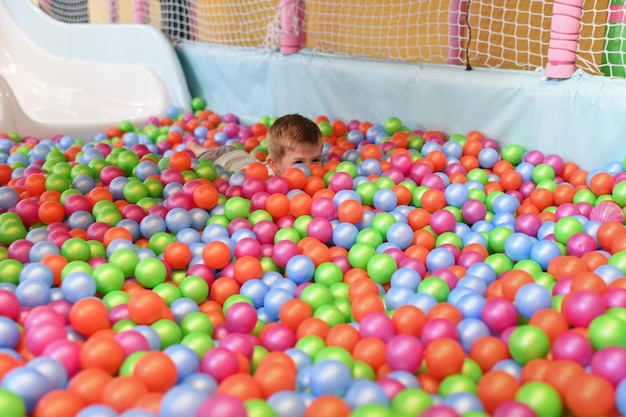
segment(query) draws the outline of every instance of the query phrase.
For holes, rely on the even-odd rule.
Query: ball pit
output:
[[[626,200],[626,160],[608,162],[606,167],[589,172],[559,157],[513,145],[502,146],[478,131],[447,136],[439,131],[410,131],[395,116],[381,123],[353,120],[345,122],[321,116],[315,120],[325,136],[325,167],[297,165],[274,178],[260,162],[234,174],[193,156],[185,145],[196,141],[208,148],[226,144],[240,147],[262,159],[268,155],[263,138],[272,119],[265,116],[249,127],[232,114],[218,115],[207,108],[204,100],[195,97],[189,114],[174,108],[141,128],[125,120],[88,142],[60,135],[49,138],[20,137],[16,132],[0,132],[0,416],[252,417],[375,416],[617,416],[626,414],[626,234],[624,219]]]

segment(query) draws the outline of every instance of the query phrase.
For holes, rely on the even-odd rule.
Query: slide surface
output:
[[[52,19],[28,0],[0,0],[0,132],[17,132],[22,135],[49,137],[59,134],[72,135],[87,140],[124,120],[140,124],[151,116],[162,116],[169,105],[175,105],[187,111],[191,101],[183,72],[173,47],[162,33],[148,25],[108,25],[66,24]]]

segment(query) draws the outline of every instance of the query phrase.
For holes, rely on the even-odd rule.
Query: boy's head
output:
[[[313,121],[298,114],[290,114],[278,118],[269,128],[266,135],[266,143],[268,151],[268,156],[267,160],[270,167],[276,175],[281,175],[295,164],[302,163],[307,165],[318,164],[322,164],[323,137],[319,128]]]

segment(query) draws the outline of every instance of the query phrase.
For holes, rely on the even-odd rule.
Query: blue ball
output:
[[[455,288],[468,288],[472,290],[472,292],[485,296],[487,289],[487,284],[481,279],[473,275],[466,275],[460,279],[457,283]]]
[[[331,359],[324,359],[314,364],[313,366],[310,384],[312,393],[317,396],[322,395],[329,395],[344,396],[352,383],[352,374],[350,369],[343,363],[339,361]]]
[[[465,318],[458,323],[456,327],[458,333],[459,341],[466,353],[469,352],[472,346],[477,340],[490,335],[490,331],[486,324],[479,318]]]
[[[199,391],[206,396],[211,396],[217,392],[218,384],[215,379],[207,374],[200,373],[196,373],[187,377],[184,381],[182,385],[193,388]]]
[[[306,404],[302,395],[299,393],[288,391],[280,391],[268,397],[267,403],[276,413],[280,417],[303,417],[306,410]]]
[[[49,286],[51,286],[53,282],[53,273],[51,269],[46,265],[38,262],[33,262],[25,264],[20,272],[19,277],[19,281],[20,283],[24,282],[28,280],[37,280],[45,282]]]
[[[520,381],[521,376],[522,366],[513,359],[506,359],[498,362],[492,367],[492,370],[500,370],[508,373]]]
[[[396,370],[387,375],[388,378],[394,379],[400,382],[407,388],[421,388],[421,384],[417,378],[413,373],[406,371],[400,370]]]
[[[472,292],[462,295],[455,304],[458,310],[460,311],[464,318],[469,318],[480,319],[485,305],[486,305],[486,299],[482,295]]]
[[[474,394],[467,392],[457,392],[447,396],[444,400],[444,404],[452,407],[455,411],[461,415],[474,411],[481,412],[485,412],[484,407],[481,401]]]
[[[608,264],[598,266],[593,272],[597,274],[608,284],[612,283],[616,279],[623,277],[623,273],[618,267]]]
[[[445,248],[435,248],[428,253],[426,259],[426,265],[428,270],[433,271],[439,269],[444,269],[454,265],[456,261],[452,252]]]
[[[94,188],[96,183],[94,179],[90,175],[84,174],[78,174],[72,181],[72,188],[73,188],[79,191],[83,194],[87,194]]]
[[[335,227],[333,231],[332,240],[335,245],[343,248],[348,249],[353,246],[356,242],[357,236],[359,232],[358,228],[354,225],[350,223],[344,222],[339,224]]]
[[[412,244],[414,237],[414,233],[412,228],[406,223],[397,222],[391,225],[387,231],[387,238],[388,242],[395,244],[399,248],[403,250],[407,248]]]
[[[554,242],[546,240],[543,240],[536,243],[531,250],[531,254],[530,258],[536,262],[541,266],[543,270],[547,270],[549,263],[555,258],[562,255],[561,250],[558,245]]]
[[[109,185],[109,190],[113,196],[114,200],[125,200],[123,190],[130,180],[127,177],[121,176],[113,178]]]
[[[181,242],[191,247],[194,243],[201,243],[201,237],[198,231],[192,227],[188,227],[180,230],[176,233],[176,241]]]
[[[293,281],[288,279],[282,279],[275,281],[270,287],[270,289],[283,289],[290,292],[291,294],[295,294],[299,284],[297,284]]]
[[[63,280],[61,288],[63,298],[71,303],[74,303],[83,298],[92,297],[96,295],[97,287],[95,280],[92,275],[81,271],[75,271],[68,274]]]
[[[447,302],[456,306],[457,305],[459,300],[464,296],[468,294],[472,294],[474,292],[470,289],[465,287],[459,287],[457,284],[457,287],[456,287],[450,291],[449,296],[448,294]]]
[[[418,287],[422,280],[422,278],[418,272],[412,268],[405,267],[401,267],[396,270],[392,275],[390,281],[391,287],[398,286],[409,287],[412,291],[417,292]]]
[[[530,258],[532,248],[537,240],[530,236],[519,232],[515,232],[505,240],[504,251],[507,256],[516,262]]]
[[[626,415],[626,379],[623,379],[617,386],[615,392],[616,406],[618,410],[620,415]]]
[[[542,223],[537,232],[537,239],[542,240],[547,236],[553,234],[554,234],[555,226],[556,223],[552,221],[547,221]]]
[[[179,344],[168,346],[163,352],[170,357],[176,366],[177,370],[177,383],[181,383],[189,376],[196,373],[199,369],[200,361],[195,351],[185,345]]]
[[[200,390],[186,384],[176,386],[166,392],[162,399],[159,410],[159,417],[195,417],[197,411],[205,399],[206,398],[206,394]]]
[[[48,241],[39,241],[32,246],[29,252],[29,258],[30,262],[39,262],[46,256],[52,254],[60,254],[60,249],[57,245],[52,242]]]
[[[519,288],[515,296],[515,305],[519,313],[524,317],[528,319],[532,317],[538,311],[551,308],[552,304],[552,298],[550,290],[543,286],[535,283],[528,283]]]
[[[375,382],[368,379],[358,379],[352,383],[345,396],[345,403],[353,410],[365,405],[372,404],[378,404],[387,407],[389,406],[390,402],[389,398],[381,386]]]
[[[298,371],[302,369],[307,366],[309,366],[312,364],[312,360],[311,356],[306,353],[302,350],[297,348],[291,348],[284,351],[292,359],[295,364]]]
[[[492,283],[497,277],[495,270],[489,265],[483,262],[479,262],[471,265],[466,271],[466,275],[472,275],[477,277],[484,281],[488,285]]]
[[[82,229],[86,230],[89,226],[95,222],[93,215],[89,212],[84,210],[78,210],[70,215],[67,220],[68,226],[72,229]]]
[[[51,289],[49,284],[43,280],[29,279],[18,284],[15,293],[19,300],[22,306],[35,307],[48,304],[51,300]]]
[[[519,164],[518,164],[515,169],[521,176],[523,181],[531,181],[532,179],[532,173],[535,167],[535,166],[528,162],[523,162]]]
[[[195,301],[189,298],[185,297],[180,297],[175,300],[171,303],[169,307],[176,323],[180,324],[181,322],[188,314],[199,311],[199,307]]]
[[[141,235],[147,239],[148,239],[157,233],[166,231],[166,224],[164,219],[159,216],[155,214],[149,214],[143,218],[139,224],[140,228]]]
[[[41,356],[32,359],[26,366],[39,372],[47,381],[51,389],[61,389],[65,388],[68,382],[68,374],[65,366],[56,360],[45,356]]]
[[[94,404],[86,407],[81,410],[75,417],[117,417],[118,415],[117,411],[111,407],[106,405],[98,404]]]
[[[138,332],[145,337],[151,351],[160,350],[161,344],[161,339],[158,333],[151,326],[145,325],[138,325],[133,328],[134,331]]]
[[[310,282],[313,278],[315,271],[315,264],[308,256],[302,255],[297,255],[288,260],[285,269],[286,276],[294,283],[299,284]]]
[[[357,170],[359,174],[365,177],[372,175],[378,175],[378,176],[382,175],[382,167],[379,161],[373,158],[368,158],[362,162],[357,166]],[[353,184],[355,188],[357,185],[356,180]]]
[[[20,330],[17,324],[12,320],[4,316],[0,316],[0,348],[7,348],[12,349],[16,347],[20,340]]]
[[[460,142],[459,142],[452,140],[453,141],[449,141],[445,142],[442,149],[445,154],[450,157],[460,158],[463,154],[463,147]]]
[[[207,225],[203,228],[202,239],[203,243],[208,243],[214,240],[219,237],[224,237],[229,238],[229,233],[226,227],[222,226],[224,225],[214,223],[214,224]]]
[[[437,300],[432,296],[428,294],[424,293],[416,293],[407,299],[407,304],[416,306],[422,310],[425,314],[429,314],[428,313],[433,306],[437,304]]]
[[[192,220],[188,213],[188,211],[182,208],[177,207],[169,210],[165,217],[165,222],[167,229],[174,233],[177,233],[181,230],[191,227]]]
[[[29,413],[33,411],[38,401],[48,392],[54,389],[45,376],[35,369],[31,367],[23,366],[14,369],[6,373],[2,381],[1,387],[6,389],[20,396],[24,401],[26,409]]]
[[[356,191],[352,190],[339,190],[333,197],[333,201],[337,207],[343,202],[348,200],[352,200],[356,201],[360,203],[362,202],[362,198],[361,197]]]
[[[271,288],[268,292],[264,298],[264,305],[265,311],[268,315],[274,321],[278,319],[280,310],[283,304],[287,301],[294,298],[294,294],[285,289],[279,288]]]
[[[268,285],[261,280],[248,280],[242,284],[240,290],[240,294],[245,296],[249,298],[252,302],[255,308],[258,308],[263,306],[264,299],[270,288]]]
[[[390,287],[385,296],[385,303],[388,310],[395,310],[401,306],[406,304],[410,297],[415,294],[415,291],[408,287],[399,285]]]
[[[373,205],[375,209],[381,210],[385,212],[389,212],[393,210],[397,205],[398,200],[396,195],[391,189],[383,188],[376,191],[373,198]]]
[[[468,201],[469,197],[469,191],[464,184],[457,183],[453,183],[446,187],[444,191],[444,195],[447,203],[452,206],[457,207],[462,207],[464,203]]]
[[[479,163],[482,168],[492,168],[497,163],[499,159],[499,155],[497,150],[493,148],[486,147],[479,151],[477,158]]]

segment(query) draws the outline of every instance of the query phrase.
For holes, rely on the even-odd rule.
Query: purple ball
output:
[[[202,402],[195,415],[197,417],[247,417],[247,410],[241,400],[226,394],[214,394]]]
[[[222,338],[220,342],[220,346],[225,348],[231,351],[240,353],[250,360],[252,357],[254,349],[254,344],[251,340],[246,334],[242,333],[231,333],[226,335]]]
[[[335,192],[342,190],[352,190],[353,186],[353,179],[351,175],[345,172],[336,172],[331,178],[329,184],[329,188]]]
[[[595,292],[588,290],[582,290],[569,294],[562,308],[563,314],[571,325],[577,327],[587,327],[592,320],[602,314],[606,311],[606,304],[603,298]]]
[[[476,200],[467,200],[463,205],[461,211],[463,218],[467,223],[472,224],[484,219],[487,211],[485,204],[483,202]]]
[[[530,163],[535,166],[540,164],[543,163],[543,162],[545,158],[544,154],[540,151],[536,150],[532,150],[528,152],[527,152],[525,156],[524,157],[524,162],[526,162]]]
[[[299,254],[299,250],[297,244],[291,241],[287,240],[281,240],[274,245],[272,253],[272,257],[275,263],[280,267],[284,268],[286,265],[289,259]]]
[[[237,355],[233,352],[225,348],[218,346],[206,352],[201,361],[200,366],[200,371],[212,377],[219,383],[229,376],[239,372],[239,361]]]
[[[414,373],[420,368],[423,357],[423,346],[417,337],[407,334],[399,334],[392,337],[387,343],[385,355],[387,363],[393,371],[401,370]]]
[[[514,304],[506,298],[494,298],[486,302],[481,317],[484,322],[491,331],[498,334],[507,328],[516,324],[518,319],[518,313]]]
[[[333,233],[333,229],[332,225],[328,219],[323,217],[315,217],[308,223],[306,232],[308,236],[314,238],[323,243],[330,241],[332,237]]]
[[[536,237],[538,231],[542,224],[541,219],[537,215],[530,213],[525,213],[517,217],[515,226],[517,231],[528,235]]]
[[[567,359],[575,361],[584,367],[585,367],[590,363],[594,350],[592,344],[586,337],[579,333],[574,331],[569,331],[560,335],[553,341],[551,350],[554,360]]]
[[[419,415],[422,417],[461,417],[461,415],[455,411],[452,407],[445,405],[436,405],[427,409]]]
[[[591,372],[602,377],[609,381],[613,386],[617,386],[620,382],[626,378],[626,348],[619,346],[610,346],[599,350],[591,357]]]
[[[595,239],[590,235],[586,233],[576,233],[566,242],[566,247],[568,254],[577,257],[581,257],[585,254],[597,250],[597,245]]]
[[[515,401],[506,401],[498,406],[493,413],[493,417],[537,417],[537,414],[528,405]]]
[[[456,219],[454,215],[451,211],[443,209],[435,211],[431,216],[430,221],[430,225],[435,233],[440,234],[446,232],[454,232],[456,225]]]
[[[617,287],[615,288],[611,288],[606,291],[603,295],[605,301],[608,308],[621,307],[626,307],[626,289]]]
[[[382,312],[370,312],[363,317],[360,323],[359,330],[360,335],[362,338],[371,337],[377,338],[386,342],[390,340],[395,334],[395,328],[393,322],[389,316]]]
[[[454,340],[458,340],[458,332],[454,323],[446,319],[440,318],[436,318],[427,321],[422,328],[421,337],[422,342],[425,347],[435,340],[442,338],[449,338]]]
[[[252,230],[256,236],[258,241],[262,244],[273,244],[275,235],[278,230],[278,226],[274,222],[267,220],[261,220],[252,227]]]
[[[251,304],[244,302],[236,302],[227,309],[225,316],[225,323],[228,330],[232,332],[247,333],[253,330],[257,322],[257,318],[256,309]]]
[[[284,325],[279,324],[271,327],[266,331],[263,337],[263,346],[270,351],[284,351],[294,347],[297,341],[296,333],[292,330]]]
[[[131,330],[126,330],[128,331],[123,331],[115,335],[114,338],[120,345],[124,352],[125,357],[129,356],[133,353],[141,351],[146,351],[150,350],[149,344],[146,338],[142,334],[137,331]]]

